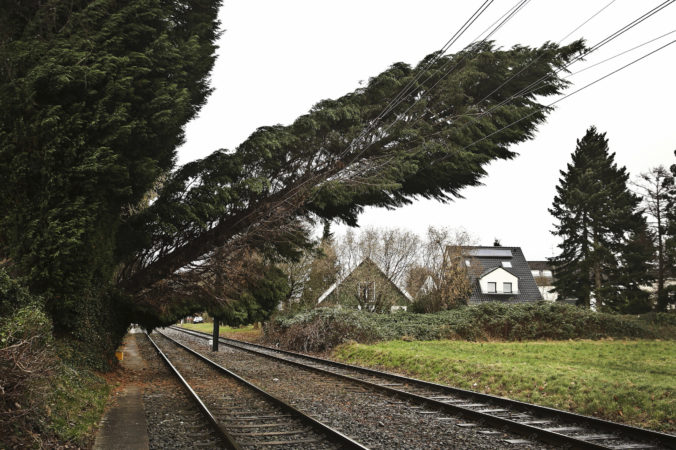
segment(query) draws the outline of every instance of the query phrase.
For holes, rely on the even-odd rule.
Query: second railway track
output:
[[[502,443],[525,444],[534,439],[560,447],[576,448],[631,449],[666,448],[676,448],[676,436],[602,420],[590,417],[493,396],[454,388],[396,375],[262,346],[221,337],[220,342],[232,348],[255,355],[344,380],[396,397],[409,403],[420,405],[430,412],[444,412],[464,418],[466,423],[457,423],[461,426],[474,427],[481,424],[519,434],[527,438],[526,440],[508,439]],[[171,329],[202,339],[209,339],[210,335],[178,328]]]

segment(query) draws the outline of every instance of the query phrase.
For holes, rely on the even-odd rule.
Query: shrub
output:
[[[49,381],[57,366],[58,359],[52,353],[51,322],[38,306],[32,305],[20,309],[11,316],[3,319],[0,323],[0,394],[0,436],[13,439],[12,446],[30,442],[34,445],[38,445],[40,441],[38,436],[40,418],[44,413],[43,409],[50,390]]]
[[[0,448],[21,448],[25,447],[44,448],[63,447],[64,442],[77,447],[89,447],[92,429],[100,419],[109,391],[106,383],[87,368],[81,368],[64,361],[64,356],[71,360],[82,360],[73,347],[53,338],[52,322],[45,312],[41,299],[35,297],[0,269],[0,307],[3,313],[0,317]]]
[[[289,317],[278,316],[266,323],[264,328],[265,342],[285,348],[308,352],[323,352],[350,340],[360,342],[373,342],[380,338],[376,330],[368,321],[365,315],[357,311],[345,310],[338,308],[318,308]]]
[[[301,351],[326,351],[347,340],[368,343],[377,340],[392,340],[396,339],[421,340],[457,339],[474,341],[481,340],[497,340],[512,341],[549,339],[553,340],[619,338],[653,338],[670,336],[664,329],[676,330],[676,325],[668,325],[673,319],[664,314],[650,321],[632,316],[598,313],[567,304],[543,303],[517,304],[488,303],[430,314],[416,314],[408,312],[393,314],[378,314],[359,311],[321,308],[290,317],[276,317],[269,322],[264,330],[266,342]],[[660,330],[651,324],[659,320],[661,324]]]

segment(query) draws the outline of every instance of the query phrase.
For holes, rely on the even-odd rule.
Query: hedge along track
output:
[[[676,436],[546,407],[461,389],[347,364],[227,338],[219,338],[220,343],[246,352],[351,381],[373,389],[379,390],[419,404],[471,420],[503,428],[526,437],[570,448],[610,449],[634,449],[665,448],[676,449]],[[203,339],[210,339],[211,335],[175,327],[170,328]]]
[[[148,338],[165,362],[179,379],[222,439],[227,447],[232,449],[265,448],[306,448],[367,449],[365,447],[344,435],[300,411],[182,344],[160,333],[164,342],[159,344],[149,335]],[[172,347],[164,352],[160,347],[165,347],[165,343]],[[177,365],[181,367],[186,376],[179,372]],[[187,382],[186,377],[193,380],[192,386]],[[202,399],[196,391],[201,391]]]

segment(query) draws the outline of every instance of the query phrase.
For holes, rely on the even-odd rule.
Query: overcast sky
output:
[[[480,5],[480,0],[464,1],[421,0],[321,1],[225,0],[220,15],[224,31],[212,77],[213,93],[198,118],[187,125],[187,142],[179,151],[179,165],[204,156],[219,148],[233,149],[261,125],[288,124],[320,100],[346,94],[399,60],[414,65],[424,56],[440,48]],[[556,238],[550,234],[554,218],[546,210],[551,206],[560,172],[569,161],[576,141],[591,124],[606,133],[617,162],[634,175],[661,164],[668,166],[676,162],[676,116],[672,109],[676,102],[676,43],[617,74],[563,101],[541,126],[533,140],[511,148],[520,154],[515,160],[491,163],[483,185],[463,190],[464,198],[447,204],[424,200],[393,211],[369,209],[360,218],[360,225],[382,227],[399,226],[423,234],[429,225],[465,228],[482,244],[490,246],[497,237],[505,246],[521,246],[528,260],[542,259],[556,253]],[[498,45],[506,48],[516,44],[537,46],[548,40],[556,43],[611,0],[533,0],[493,37]],[[676,29],[676,5],[670,6],[571,68],[573,72]],[[592,45],[663,1],[617,0],[563,43],[582,37]],[[573,91],[646,53],[676,39],[675,32],[655,42],[571,78]],[[497,0],[449,52],[456,52],[477,37],[485,28],[516,3],[512,1]]]

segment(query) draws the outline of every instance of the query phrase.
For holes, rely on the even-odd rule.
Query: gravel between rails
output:
[[[554,448],[543,443],[533,441],[523,444],[509,444],[504,439],[524,439],[520,436],[478,425],[463,427],[467,420],[445,413],[425,410],[419,406],[382,393],[372,392],[358,384],[320,375],[314,372],[223,346],[217,354],[209,351],[205,340],[164,328],[164,333],[178,340],[271,393],[285,400],[299,409],[358,441],[364,445],[374,449],[392,449],[396,448],[415,449],[489,449],[504,448],[517,449]]]
[[[142,381],[144,386],[143,398],[148,429],[150,449],[192,449],[196,448],[215,449],[226,448],[182,386],[159,356],[145,334],[137,334],[137,344],[141,355],[149,367],[144,372]]]

